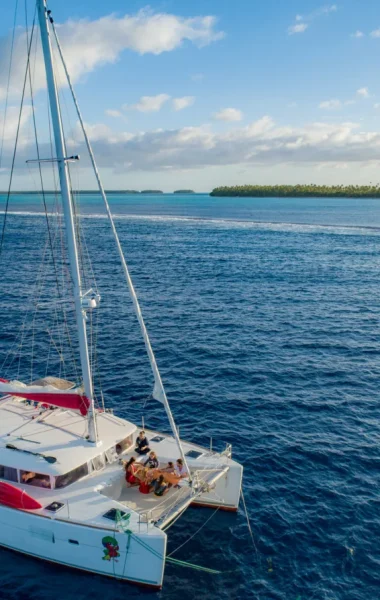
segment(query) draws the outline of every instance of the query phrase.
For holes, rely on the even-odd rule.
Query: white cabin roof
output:
[[[41,412],[41,409],[27,404],[19,399],[13,398],[3,400],[0,404],[0,465],[54,476],[64,474],[79,466],[115,446],[119,442],[135,432],[137,427],[133,424],[110,413],[98,413],[97,417],[98,433],[102,444],[98,446],[85,440],[87,428],[87,418],[74,411],[63,409],[48,410]],[[54,457],[58,460],[52,464],[47,462],[44,458],[19,451],[6,448],[6,444],[12,444],[20,450],[26,450]]]

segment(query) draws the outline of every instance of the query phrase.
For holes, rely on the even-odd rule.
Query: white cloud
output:
[[[114,118],[118,118],[122,116],[122,113],[118,110],[110,109],[105,110],[105,112],[106,115]]]
[[[227,131],[217,132],[209,125],[171,130],[158,130],[135,133],[120,130],[119,123],[115,130],[102,123],[87,125],[87,130],[100,168],[109,169],[116,175],[124,176],[126,171],[176,172],[180,170],[205,169],[215,167],[222,171],[224,167],[236,165],[240,168],[282,166],[311,166],[324,165],[336,168],[357,163],[359,167],[379,163],[380,149],[380,131],[362,131],[359,123],[345,122],[337,123],[315,122],[296,127],[277,125],[268,115],[245,126],[235,126]],[[80,168],[86,169],[86,153],[79,125],[68,140],[70,151],[80,154],[83,159]],[[18,165],[25,170],[25,158],[32,156],[33,140],[27,144],[24,138],[18,159]],[[6,147],[6,165],[10,163],[13,140]],[[48,143],[40,147],[41,155],[48,155]],[[28,123],[24,130],[28,131]]]
[[[336,110],[341,108],[342,107],[342,103],[340,100],[336,99],[332,99],[330,100],[324,101],[319,104],[319,108],[326,110]]]
[[[194,104],[195,100],[195,97],[191,96],[184,96],[186,97],[174,98],[173,97],[172,104],[173,102],[173,107],[175,111],[179,111],[184,109]]]
[[[302,33],[309,27],[309,23],[321,16],[336,12],[338,8],[336,4],[329,5],[323,6],[307,15],[303,15],[297,14],[295,18],[295,24],[288,27],[288,34],[291,35],[298,33]]]
[[[216,19],[212,16],[186,18],[169,13],[155,13],[150,10],[142,10],[135,14],[118,17],[113,14],[92,21],[88,19],[72,20],[56,25],[70,74],[74,82],[84,75],[103,65],[116,62],[123,51],[128,49],[141,54],[151,53],[156,55],[176,49],[187,41],[201,47],[223,38],[223,32],[216,31]],[[11,95],[18,94],[21,88],[26,64],[26,35],[24,30],[20,28],[16,32],[13,61],[12,78],[10,84]],[[0,100],[4,97],[6,88],[10,46],[10,36],[0,38]],[[38,50],[34,70],[34,91],[45,88],[45,80],[42,54]],[[58,79],[65,81],[62,69]]]
[[[380,132],[360,131],[360,125],[356,123],[346,122],[332,124],[316,122],[299,127],[285,126],[277,126],[270,116],[266,116],[244,127],[237,126],[227,132],[215,133],[209,125],[171,130],[159,130],[133,134],[126,132],[115,132],[101,124],[90,126],[89,132],[100,167],[112,168],[121,173],[127,168],[134,171],[172,170],[204,168],[209,166],[244,165],[306,164],[313,165],[327,164],[332,165],[350,164],[354,162],[362,164],[378,159],[380,152]],[[78,141],[75,151],[82,154],[83,144]]]
[[[242,120],[243,116],[242,112],[239,110],[235,108],[226,108],[221,110],[213,115],[214,119],[229,122],[238,121]]]
[[[308,24],[306,23],[298,23],[292,26],[289,26],[288,30],[288,34],[291,35],[298,33],[303,33],[308,28]]]
[[[376,103],[372,106],[376,109],[379,109],[380,107],[380,103]]]
[[[13,151],[19,116],[19,107],[9,106],[7,110],[6,120],[4,125],[4,112],[0,112],[0,130],[2,137],[4,131],[3,148],[6,154],[11,148]],[[28,145],[32,139],[30,128],[28,126],[30,123],[30,119],[32,115],[32,107],[28,105],[24,105],[20,122],[20,132],[18,146],[20,148]]]
[[[336,4],[332,4],[334,5],[331,5],[323,7],[314,13],[315,16],[319,16],[319,14],[328,14],[334,12],[336,12],[338,8]]]
[[[129,110],[133,109],[142,112],[158,112],[163,106],[171,97],[167,94],[162,93],[155,96],[142,96],[139,101],[139,102],[133,105],[123,105],[123,110]]]
[[[334,98],[336,99],[331,99],[320,103],[319,106],[320,109],[329,110],[336,110],[340,109],[344,106],[352,105],[356,103],[356,100],[352,98],[344,101]],[[371,96],[367,87],[363,87],[356,91],[356,98],[368,99]]]
[[[359,96],[363,98],[369,98],[370,94],[369,95],[369,91],[367,87],[363,87],[359,89],[358,89],[356,93]]]
[[[380,28],[377,29],[372,31],[371,30],[370,36],[374,38],[379,38],[380,36]]]
[[[364,33],[362,31],[358,30],[355,33],[351,34],[351,37],[355,38],[359,38],[357,39],[364,37]]]

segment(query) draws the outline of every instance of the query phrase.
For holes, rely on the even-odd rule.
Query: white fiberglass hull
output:
[[[46,411],[17,398],[9,397],[0,402],[0,473],[0,546],[37,558],[69,567],[155,588],[162,587],[166,559],[167,529],[192,503],[228,510],[238,510],[243,468],[232,459],[229,447],[221,454],[182,440],[182,446],[187,457],[191,475],[171,486],[162,497],[140,491],[138,486],[128,486],[120,459],[127,461],[133,457],[138,466],[147,458],[135,453],[136,425],[109,413],[97,413],[97,424],[103,440],[101,447],[90,444],[83,436],[85,418],[70,410]],[[155,452],[163,470],[177,455],[177,447],[174,438],[165,434],[147,430],[150,448]],[[11,437],[9,432],[15,429],[16,433]]]
[[[41,517],[35,514],[0,506],[0,546],[37,558],[69,567],[159,589],[163,580],[167,535],[158,529],[148,535],[132,533],[132,535],[112,529],[101,528],[70,523],[58,520]]]

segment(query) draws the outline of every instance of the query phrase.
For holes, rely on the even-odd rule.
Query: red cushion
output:
[[[141,482],[140,486],[139,487],[139,491],[144,494],[149,494],[149,485],[145,482]]]

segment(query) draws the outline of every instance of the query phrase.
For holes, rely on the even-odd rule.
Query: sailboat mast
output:
[[[67,242],[70,270],[73,283],[76,319],[79,342],[81,368],[85,395],[90,401],[90,407],[88,415],[88,426],[89,441],[97,443],[98,439],[93,394],[92,380],[88,349],[85,312],[82,303],[82,292],[77,243],[75,233],[75,224],[71,191],[69,179],[67,160],[65,153],[65,146],[61,116],[57,90],[55,81],[46,5],[46,0],[37,0],[37,5],[46,75],[57,159],[60,183]]]

